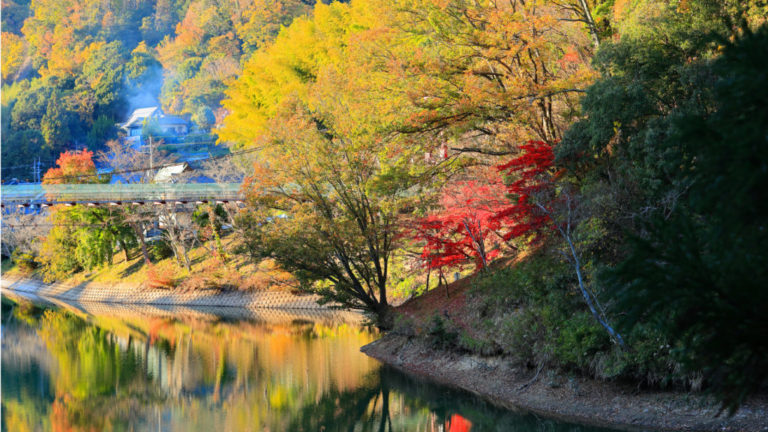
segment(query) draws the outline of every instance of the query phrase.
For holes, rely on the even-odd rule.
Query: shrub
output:
[[[173,250],[168,242],[164,240],[160,240],[153,243],[150,247],[150,253],[152,257],[155,261],[159,261],[173,256]]]
[[[519,364],[533,364],[538,363],[537,354],[541,352],[537,348],[539,341],[544,339],[544,330],[537,315],[532,310],[522,310],[513,315],[502,324],[499,336],[499,341],[502,347],[503,351]]]
[[[457,343],[458,348],[472,353],[487,356],[499,354],[501,351],[500,347],[495,343],[493,341],[480,338],[476,338],[466,332],[462,331],[459,336]]]
[[[16,249],[11,253],[11,258],[15,265],[21,270],[25,272],[31,272],[38,268],[39,264],[36,260],[36,258],[33,254]]]
[[[238,284],[239,290],[244,291],[273,290],[284,290],[297,291],[298,282],[293,275],[281,269],[273,259],[264,259],[259,262],[255,270],[241,280]]]
[[[397,314],[394,319],[394,323],[391,332],[395,334],[403,335],[408,336],[412,336],[416,335],[415,325],[412,319],[405,315],[401,314]]]
[[[169,289],[176,286],[175,273],[173,268],[150,265],[147,271],[147,285],[153,288],[160,288]]]
[[[439,315],[434,315],[427,330],[427,334],[433,346],[436,348],[448,350],[455,349],[457,346],[458,333],[452,323],[444,319]]]
[[[561,365],[571,368],[575,368],[585,371],[589,370],[596,353],[610,349],[610,340],[605,332],[587,311],[574,313],[571,317],[562,320],[552,345],[554,357]]]
[[[653,387],[666,387],[671,385],[691,387],[700,377],[699,373],[687,374],[682,374],[680,365],[674,361],[672,354],[673,348],[667,338],[655,328],[641,323],[636,326],[628,335],[628,341],[632,349],[628,351],[618,351],[607,354],[597,359],[595,373],[600,378],[623,377],[628,378]]]

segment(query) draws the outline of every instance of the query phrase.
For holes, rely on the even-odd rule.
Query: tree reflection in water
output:
[[[421,380],[400,372],[390,367],[384,366],[369,374],[362,385],[355,389],[341,392],[332,390],[314,405],[304,407],[292,420],[287,430],[296,431],[352,431],[371,432],[416,431],[474,432],[481,431],[535,431],[539,432],[598,431],[603,429],[580,426],[540,418],[533,415],[499,409],[475,397]]]
[[[10,316],[3,328],[2,379],[2,430],[20,431],[165,430],[194,431],[398,431],[571,430],[570,426],[500,410],[467,395],[419,381],[377,363],[359,352],[360,347],[378,337],[375,331],[341,321],[337,316],[293,316],[284,312],[253,313],[231,319],[205,312],[172,313],[151,308],[133,308],[77,305],[73,307],[39,309],[25,303],[12,311],[4,298],[3,317]]]

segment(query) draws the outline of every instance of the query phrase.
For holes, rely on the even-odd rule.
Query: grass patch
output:
[[[2,259],[2,260],[0,268],[0,273],[5,274],[9,272],[15,268],[15,265],[11,259]]]
[[[184,290],[215,288],[245,290],[281,290],[292,289],[294,280],[290,275],[275,267],[272,263],[264,262],[257,265],[243,255],[231,254],[229,259],[225,264],[207,249],[201,246],[189,251],[189,258],[193,265],[190,272],[178,264],[173,256],[153,261],[152,266],[146,266],[142,253],[133,249],[131,258],[126,261],[123,253],[119,253],[114,256],[113,264],[74,274],[64,282],[75,284],[94,282],[102,284],[123,284],[139,286],[151,281],[159,282],[161,278],[165,287],[177,287]],[[21,275],[11,260],[3,260],[3,275],[9,269],[9,275]],[[236,240],[231,235],[221,239],[225,250],[231,250]]]

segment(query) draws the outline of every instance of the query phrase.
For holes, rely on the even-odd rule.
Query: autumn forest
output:
[[[251,289],[279,286],[318,294],[327,302],[363,312],[383,331],[422,339],[444,351],[476,355],[501,355],[531,372],[545,368],[646,388],[706,392],[726,414],[736,413],[745,401],[766,391],[768,364],[768,4],[760,0],[2,0],[2,183],[32,181],[36,162],[42,184],[110,184],[110,170],[137,173],[119,181],[147,184],[160,181],[150,167],[169,165],[180,157],[172,146],[207,145],[219,152],[178,182],[195,182],[199,175],[218,183],[241,183],[242,203],[201,203],[182,215],[169,206],[54,206],[36,218],[34,233],[8,230],[14,216],[3,215],[3,262],[49,281],[66,279],[133,259],[156,286],[198,288],[234,278],[244,287],[256,272],[263,276]],[[159,137],[148,120],[138,134],[167,146],[148,155],[128,144],[121,125],[136,109],[155,105],[192,126],[184,140]],[[425,295],[450,296],[448,286],[465,287],[463,313],[425,308],[414,316],[400,312],[400,304]],[[198,248],[208,261],[195,261]]]

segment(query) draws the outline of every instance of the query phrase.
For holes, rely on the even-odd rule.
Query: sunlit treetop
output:
[[[58,167],[52,168],[47,171],[42,180],[43,184],[93,183],[98,183],[100,182],[96,174],[96,168],[93,159],[93,152],[86,150],[81,151],[67,151],[61,154],[56,162]]]

